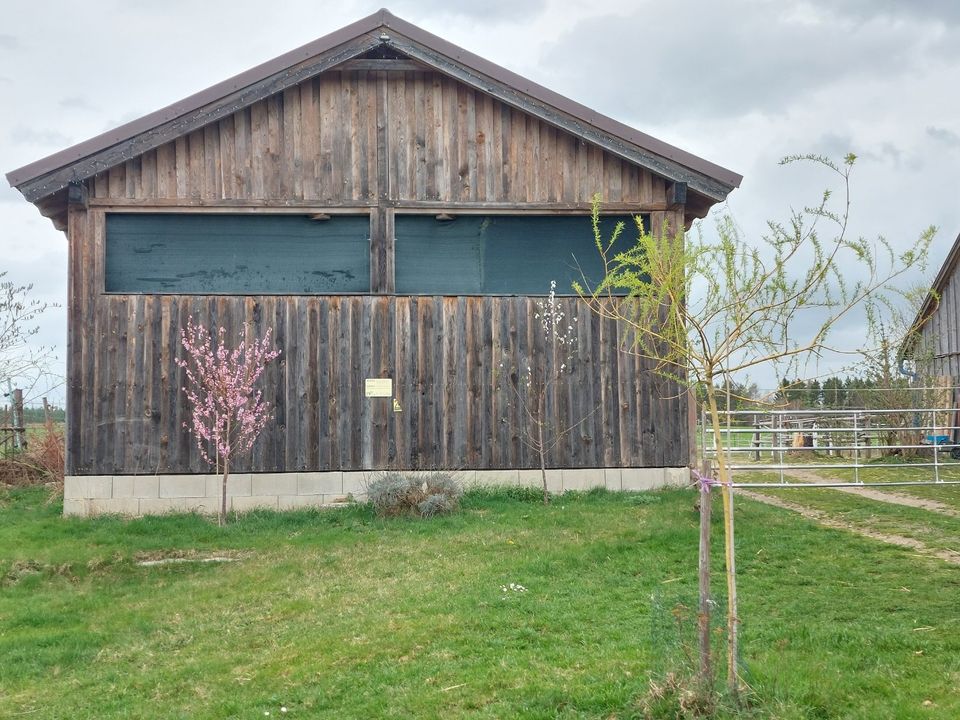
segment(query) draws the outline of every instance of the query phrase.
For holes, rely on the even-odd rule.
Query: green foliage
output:
[[[872,241],[849,234],[850,174],[856,157],[848,154],[841,165],[817,154],[786,157],[782,163],[811,162],[838,177],[842,189],[839,208],[833,207],[833,191],[825,190],[817,204],[792,212],[786,222],[769,221],[765,235],[757,243],[747,242],[735,220],[728,213],[716,217],[715,238],[707,239],[699,225],[695,233],[674,232],[666,223],[660,228],[645,228],[637,217],[636,244],[628,251],[612,253],[613,241],[624,228],[621,223],[609,241],[599,235],[600,197],[594,197],[595,243],[607,270],[604,279],[594,287],[573,286],[598,314],[620,320],[632,333],[629,350],[656,361],[660,372],[681,381],[712,385],[715,379],[767,363],[777,363],[782,376],[795,373],[828,346],[828,336],[837,323],[855,311],[862,312],[868,325],[875,326],[882,310],[895,308],[905,292],[897,287],[896,280],[911,269],[925,266],[935,227],[924,229],[911,249],[899,252],[882,236]],[[812,323],[813,331],[799,335],[795,330],[803,318]]]
[[[904,294],[895,281],[914,267],[924,267],[935,228],[923,230],[913,248],[899,253],[883,236],[871,241],[847,232],[850,215],[850,175],[856,157],[849,153],[840,165],[820,155],[787,156],[781,163],[808,162],[828,171],[843,187],[839,208],[834,207],[832,190],[825,190],[816,204],[791,211],[786,222],[769,221],[760,242],[748,242],[729,213],[716,218],[716,239],[706,239],[700,230],[687,238],[682,228],[671,228],[666,217],[661,228],[647,228],[636,218],[637,243],[626,251],[614,252],[614,238],[625,229],[619,224],[609,241],[602,237],[599,226],[600,198],[593,197],[593,236],[605,270],[604,279],[594,287],[573,286],[597,315],[617,321],[627,338],[626,350],[654,362],[656,371],[682,384],[692,383],[703,388],[712,428],[723,507],[727,596],[728,687],[735,697],[738,692],[737,668],[739,615],[734,564],[733,509],[728,458],[722,444],[716,383],[760,365],[775,364],[781,377],[793,376],[827,349],[830,333],[839,322],[861,310],[868,327],[876,327],[883,310],[896,307],[895,297]],[[814,387],[817,403],[822,389]]]
[[[24,418],[23,420],[26,425],[44,423],[46,419],[45,413],[43,407],[25,407],[23,413]],[[50,419],[56,423],[63,423],[65,420],[65,410],[61,407],[51,405],[49,408]]]
[[[465,505],[472,505],[476,503],[501,502],[543,503],[543,491],[538,487],[527,485],[495,485],[485,486],[481,485],[470,488],[465,494],[463,499]]]
[[[377,515],[381,517],[393,517],[405,515],[418,515],[422,517],[431,517],[452,512],[458,509],[463,490],[453,474],[440,471],[422,475],[391,471],[378,474],[368,483],[366,488],[369,501]]]

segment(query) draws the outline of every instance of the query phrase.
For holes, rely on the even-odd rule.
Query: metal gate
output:
[[[925,408],[813,410],[724,411],[720,413],[721,443],[727,454],[729,469],[735,472],[749,470],[778,472],[781,486],[809,487],[813,485],[836,487],[864,485],[861,475],[864,469],[929,468],[931,484],[960,484],[960,475],[946,470],[960,470],[960,425],[957,408],[951,407]],[[785,470],[853,470],[854,482],[808,483],[790,483],[785,476]],[[717,452],[714,435],[704,413],[700,427],[700,444],[705,458],[716,460]],[[915,480],[869,482],[873,485],[915,485],[923,482]],[[734,482],[739,487],[772,487],[769,483]]]

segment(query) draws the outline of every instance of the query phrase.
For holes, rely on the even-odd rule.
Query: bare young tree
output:
[[[551,281],[549,294],[546,300],[537,302],[538,310],[533,317],[541,329],[545,344],[553,361],[549,364],[545,358],[527,364],[526,368],[512,368],[510,374],[510,384],[524,419],[521,440],[537,454],[540,469],[544,504],[549,504],[546,464],[551,452],[572,431],[581,425],[595,410],[580,417],[569,423],[564,423],[555,411],[548,407],[548,398],[557,386],[570,381],[577,361],[577,334],[574,327],[578,321],[576,317],[567,317],[556,297],[556,281]]]
[[[867,324],[876,321],[878,308],[888,306],[898,291],[895,281],[916,268],[924,266],[935,228],[924,229],[911,249],[899,252],[882,237],[870,240],[850,234],[850,176],[856,157],[850,153],[840,165],[823,156],[806,155],[787,157],[781,163],[809,162],[829,172],[840,185],[840,209],[833,209],[833,192],[826,190],[817,204],[792,212],[786,222],[770,222],[761,243],[747,243],[735,221],[727,214],[717,220],[717,239],[709,240],[694,232],[689,238],[677,227],[646,228],[638,217],[636,245],[624,252],[614,253],[614,243],[625,228],[621,222],[609,239],[602,237],[599,228],[600,199],[594,200],[594,236],[605,270],[604,279],[594,287],[574,286],[595,314],[618,321],[630,331],[631,343],[625,350],[653,360],[659,373],[697,387],[704,397],[715,442],[723,511],[727,589],[727,682],[732,693],[738,693],[738,623],[733,528],[733,499],[727,455],[722,444],[718,392],[725,378],[762,365],[788,366],[798,376],[807,361],[830,348],[829,335],[839,322],[856,311],[862,312]],[[700,506],[710,504],[706,494]],[[710,613],[707,602],[700,612]]]
[[[32,298],[33,284],[19,285],[6,279],[8,273],[0,271],[0,383],[12,382],[28,392],[43,378],[51,375],[50,363],[54,359],[52,348],[36,345],[35,340],[39,332],[38,320],[46,310],[57,305]]]

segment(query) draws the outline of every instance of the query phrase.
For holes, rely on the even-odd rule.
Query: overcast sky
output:
[[[929,275],[935,273],[960,229],[960,3],[952,0],[699,0],[592,0],[402,1],[388,6],[393,13],[482,56],[610,116],[744,175],[742,187],[732,193],[727,204],[749,237],[759,237],[767,218],[785,218],[790,207],[815,202],[830,179],[824,174],[777,166],[781,156],[795,153],[858,154],[853,191],[855,233],[871,237],[881,233],[900,248],[909,247],[927,224],[939,226]],[[52,1],[7,6],[0,29],[0,171],[7,172],[180,99],[378,10],[380,3],[316,0],[267,4],[245,0],[136,0],[83,3]],[[0,266],[15,283],[33,283],[35,297],[66,305],[66,240],[18,192],[0,182]],[[66,344],[66,309],[49,310],[42,321],[40,337],[63,357]],[[856,345],[857,329],[847,327],[840,338]],[[774,376],[757,371],[752,378],[770,386]]]

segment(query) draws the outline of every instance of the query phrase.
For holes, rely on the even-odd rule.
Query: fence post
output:
[[[938,436],[934,435],[933,449],[934,467],[935,482],[940,484],[941,480],[939,473],[939,449]]]
[[[754,431],[753,444],[755,449],[754,456],[755,461],[759,462],[761,458],[760,447],[760,435],[759,416],[754,413],[753,418]]]
[[[859,474],[860,464],[859,439],[860,435],[858,419],[858,415],[854,411],[853,418],[853,433],[855,482],[859,484],[860,480]]]
[[[871,425],[871,419],[869,415],[864,417],[864,427],[863,431],[865,450],[865,457],[868,461],[872,458],[871,439],[869,432]]]
[[[14,389],[12,394],[13,412],[12,422],[14,435],[14,445],[17,450],[23,450],[26,446],[25,430],[23,420],[23,393],[21,389]]]
[[[778,432],[775,434],[777,450],[777,457],[779,469],[779,481],[781,484],[785,482],[784,472],[783,435],[783,414],[776,412]]]

